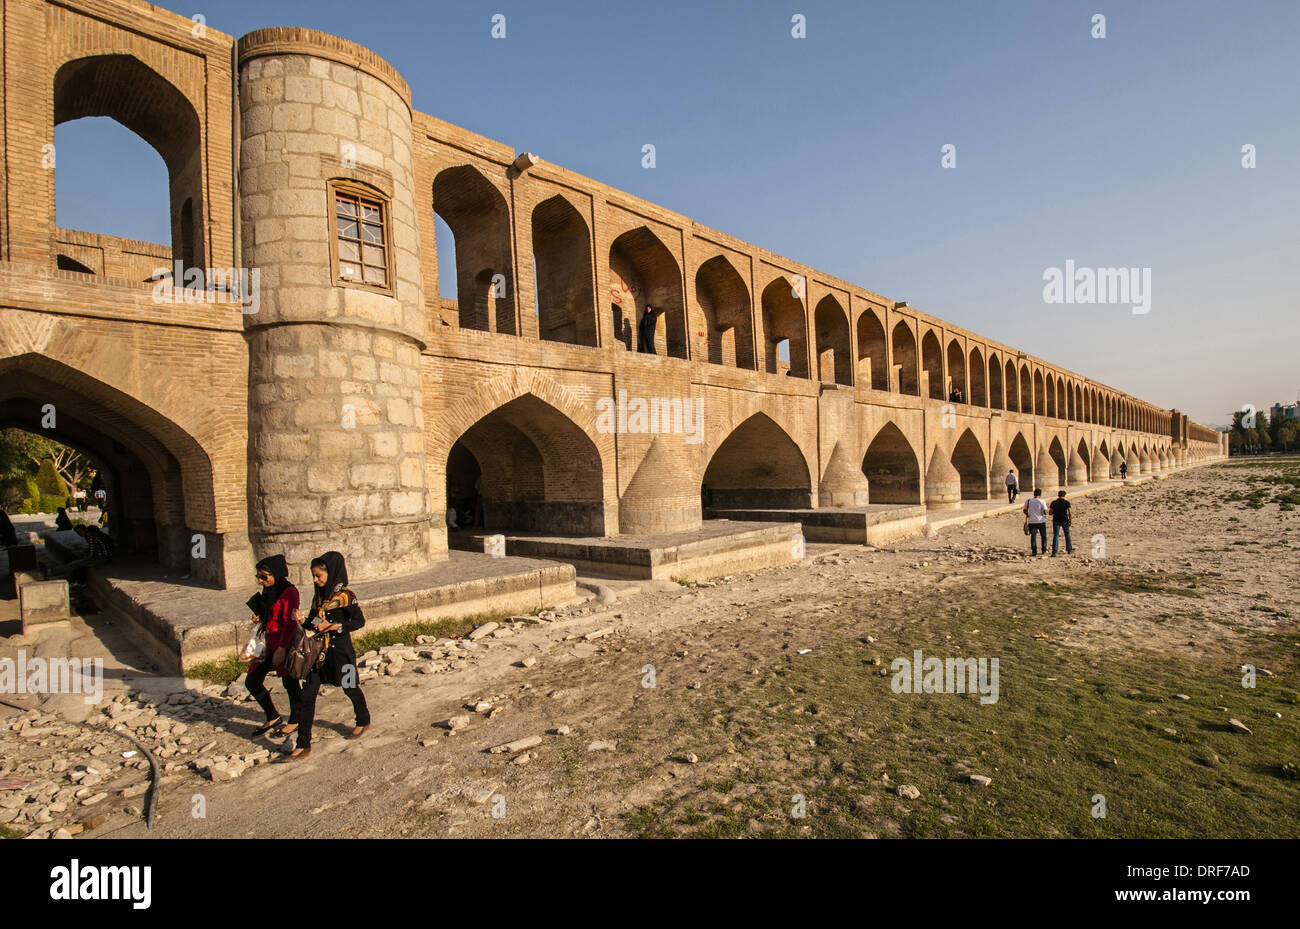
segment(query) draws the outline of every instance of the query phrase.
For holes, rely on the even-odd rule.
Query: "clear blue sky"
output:
[[[416,108],[665,206],[728,233],[1012,345],[1210,425],[1225,423],[1232,408],[1295,401],[1300,378],[1300,2],[1115,2],[864,2],[567,2],[528,0],[390,2],[208,0],[198,5],[212,27],[236,36],[269,25],[305,25],[353,39],[389,60],[409,80]],[[59,127],[60,225],[168,241],[163,163],[129,133],[83,122]],[[1138,316],[1122,305],[1045,305],[1042,273],[1069,260],[1086,267],[1151,267],[1152,311]],[[507,16],[507,39],[490,38],[491,15]],[[807,39],[790,37],[794,13],[807,16]],[[1091,16],[1106,14],[1106,39],[1091,38]],[[940,147],[956,145],[956,169],[941,168]],[[641,168],[641,145],[657,148],[657,168]],[[1241,147],[1256,145],[1257,168],[1243,170]],[[168,0],[161,5],[188,16],[196,11]]]

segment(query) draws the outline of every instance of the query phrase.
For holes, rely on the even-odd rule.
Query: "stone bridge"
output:
[[[6,0],[4,4],[0,213],[0,424],[49,434],[93,456],[111,480],[114,530],[127,548],[217,587],[247,586],[255,557],[283,551],[296,565],[330,547],[344,551],[360,579],[420,571],[448,556],[447,508],[467,499],[482,513],[485,529],[601,537],[694,530],[713,508],[808,509],[884,503],[949,508],[998,495],[1008,468],[1046,490],[1114,477],[1122,461],[1135,476],[1224,456],[1220,434],[1140,399],[411,108],[409,86],[388,62],[350,41],[300,28],[266,28],[236,39],[143,3],[100,0]],[[168,167],[172,241],[161,245],[60,228],[55,223],[54,127],[91,115],[113,118],[153,146]],[[442,217],[454,236],[457,299],[441,299],[434,217]],[[660,311],[654,354],[636,352],[636,328],[647,304]]]

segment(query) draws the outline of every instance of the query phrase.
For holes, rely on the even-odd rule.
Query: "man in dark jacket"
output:
[[[1064,531],[1067,554],[1073,552],[1070,532],[1071,518],[1070,510],[1071,504],[1066,499],[1066,490],[1059,490],[1057,499],[1052,502],[1049,507],[1053,523],[1052,557],[1057,557],[1060,533]]]

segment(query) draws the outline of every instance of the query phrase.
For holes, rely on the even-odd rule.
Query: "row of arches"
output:
[[[613,242],[608,253],[610,331],[627,350],[637,350],[636,328],[648,304],[664,314],[655,347],[657,354],[844,385],[860,384],[866,388],[1096,425],[1169,434],[1169,415],[1027,361],[953,337],[944,348],[937,330],[907,318],[896,321],[889,335],[875,310],[862,311],[856,323],[856,360],[848,312],[836,295],[824,295],[813,307],[810,330],[800,288],[790,276],[780,275],[763,287],[755,315],[743,266],[723,252],[704,260],[689,283],[671,250],[647,224],[622,233]],[[446,230],[437,243],[439,254],[454,252],[455,288],[460,327],[515,334],[519,329],[514,302],[491,283],[500,276],[513,281],[510,211],[504,195],[474,166],[462,165],[442,170],[434,179],[433,208]],[[578,208],[559,192],[533,207],[531,219],[537,327],[541,339],[594,347],[601,341],[593,308],[594,275],[590,229]],[[696,319],[689,319],[683,285],[693,283]]]

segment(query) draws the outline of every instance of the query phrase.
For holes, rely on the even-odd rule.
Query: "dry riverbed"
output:
[[[142,702],[121,697],[80,724],[47,707],[22,714],[0,706],[0,776],[26,782],[0,793],[0,827],[12,833],[196,837],[300,835],[321,836],[1300,836],[1300,709],[1296,513],[1287,502],[1300,480],[1300,461],[1221,463],[1075,501],[1075,555],[1029,560],[1018,516],[997,515],[885,550],[815,545],[798,565],[688,586],[665,584],[611,604],[587,604],[500,626],[469,644],[435,640],[377,655],[376,672],[398,658],[400,671],[364,681],[375,725],[355,743],[339,737],[353,726],[346,697],[334,690],[321,699],[314,753],[305,763],[277,764],[282,742],[250,737],[261,712],[220,687]],[[895,692],[895,659],[911,662],[917,649],[926,657],[998,660],[997,694]],[[147,766],[113,727],[118,723],[165,756],[158,820],[151,833],[140,820]],[[1243,686],[1243,664],[1255,668],[1253,687]],[[288,705],[277,680],[272,689],[282,710]]]

